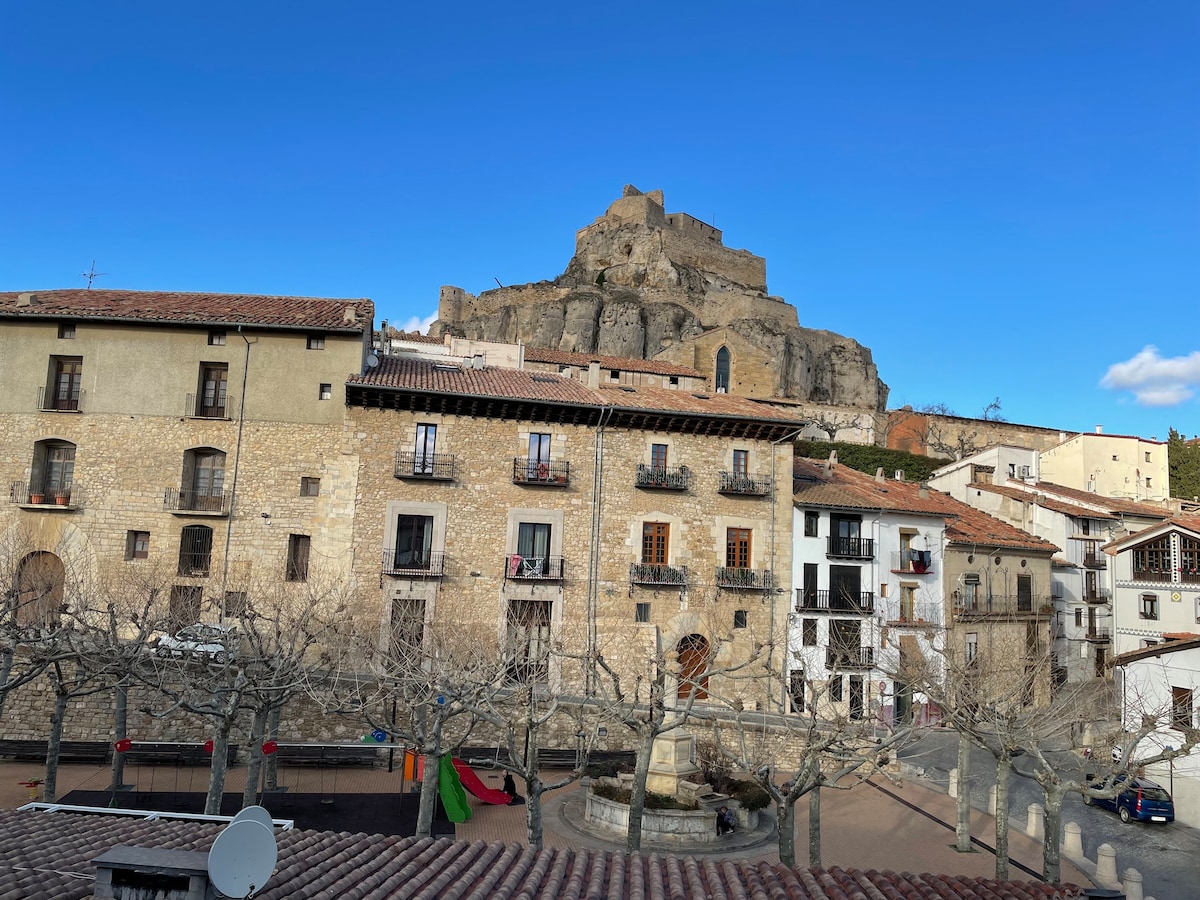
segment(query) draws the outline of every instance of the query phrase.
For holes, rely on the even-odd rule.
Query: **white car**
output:
[[[236,646],[236,626],[232,624],[211,624],[197,623],[183,628],[173,635],[166,635],[158,639],[155,651],[158,656],[164,658],[205,657],[217,663],[224,663],[234,651]]]

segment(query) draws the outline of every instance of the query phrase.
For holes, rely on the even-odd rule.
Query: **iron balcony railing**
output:
[[[10,503],[25,506],[45,507],[50,509],[71,510],[81,508],[85,491],[74,483],[58,488],[24,482],[11,482],[10,487]]]
[[[221,515],[229,515],[232,493],[223,491],[206,493],[169,487],[164,490],[164,509],[175,512],[203,513]]]
[[[719,477],[718,492],[722,494],[752,496],[766,496],[770,490],[770,477],[725,471],[719,471]]]
[[[911,574],[929,574],[933,572],[932,557],[928,551],[910,550],[902,550],[891,552],[891,570],[898,573]]]
[[[840,647],[832,646],[827,648],[826,657],[826,668],[830,670],[869,669],[874,666],[874,647]]]
[[[662,490],[683,491],[689,489],[691,474],[687,466],[673,467],[650,466],[643,464],[638,464],[635,474],[635,486],[639,488]]]
[[[1097,587],[1086,589],[1084,598],[1086,602],[1093,603],[1105,603],[1109,601],[1111,597],[1111,592],[1108,587]]]
[[[630,583],[637,585],[683,587],[687,585],[688,579],[688,571],[686,567],[661,564],[633,563],[630,567]]]
[[[835,590],[810,590],[796,589],[796,610],[808,612],[849,612],[872,613],[874,609],[874,592],[859,592],[853,593]]]
[[[569,483],[569,462],[561,459],[553,459],[548,461],[525,457],[514,458],[512,479],[514,483],[521,484],[566,487]]]
[[[1088,568],[1102,569],[1106,568],[1106,559],[1105,554],[1098,552],[1086,552],[1083,556],[1083,565]]]
[[[1109,628],[1088,628],[1086,635],[1086,640],[1094,642],[1107,642],[1111,640],[1111,633]]]
[[[236,401],[234,397],[227,395],[220,398],[211,398],[211,402],[206,404],[202,395],[187,393],[185,400],[184,416],[190,418],[202,418],[223,419],[230,418],[230,410],[236,408]]]
[[[869,538],[831,536],[827,538],[827,557],[866,559],[873,559],[875,554],[874,540]]]
[[[767,590],[773,588],[773,575],[772,570],[731,567],[717,567],[716,572],[716,586],[723,588],[753,590]]]
[[[402,479],[453,481],[455,477],[456,456],[450,454],[436,453],[419,453],[412,451],[398,451],[395,458],[394,477]]]
[[[558,582],[564,580],[565,560],[561,557],[524,556],[517,554],[511,554],[505,557],[505,576],[506,580],[529,581],[539,581]]]
[[[978,597],[972,600],[964,600],[955,595],[954,610],[956,616],[960,618],[1003,617],[1020,617],[1024,618],[1040,616],[1049,617],[1052,613],[1052,603],[1053,599],[1050,595],[1033,597],[994,595],[990,597]]]
[[[59,397],[56,390],[48,390],[44,386],[37,389],[36,409],[40,411],[69,412],[80,412],[84,410],[85,389],[80,389],[66,397]]]
[[[416,555],[410,551],[398,553],[393,549],[383,551],[382,574],[392,576],[437,578],[444,576],[445,552],[435,551]]]

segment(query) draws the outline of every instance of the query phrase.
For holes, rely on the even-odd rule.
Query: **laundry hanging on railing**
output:
[[[910,550],[909,555],[915,573],[925,573],[930,569],[931,563],[931,551],[927,550]]]

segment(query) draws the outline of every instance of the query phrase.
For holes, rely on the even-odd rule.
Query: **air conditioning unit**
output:
[[[1020,467],[1020,477],[1025,478],[1031,477],[1031,467],[1027,465]]]

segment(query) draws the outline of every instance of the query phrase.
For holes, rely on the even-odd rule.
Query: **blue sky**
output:
[[[431,317],[442,283],[472,290],[555,277],[570,259],[575,231],[603,212],[625,184],[664,189],[670,211],[686,211],[724,230],[726,243],[767,257],[769,290],[797,306],[802,324],[850,335],[871,348],[894,405],[943,403],[974,416],[997,395],[1009,420],[1052,427],[1165,436],[1168,426],[1199,433],[1200,342],[1194,325],[1200,273],[1200,6],[1194,2],[1116,3],[692,3],[527,4],[273,3],[9,3],[0,8],[0,126],[0,290],[76,287],[94,257],[104,287],[372,297],[379,318],[399,323]]]

